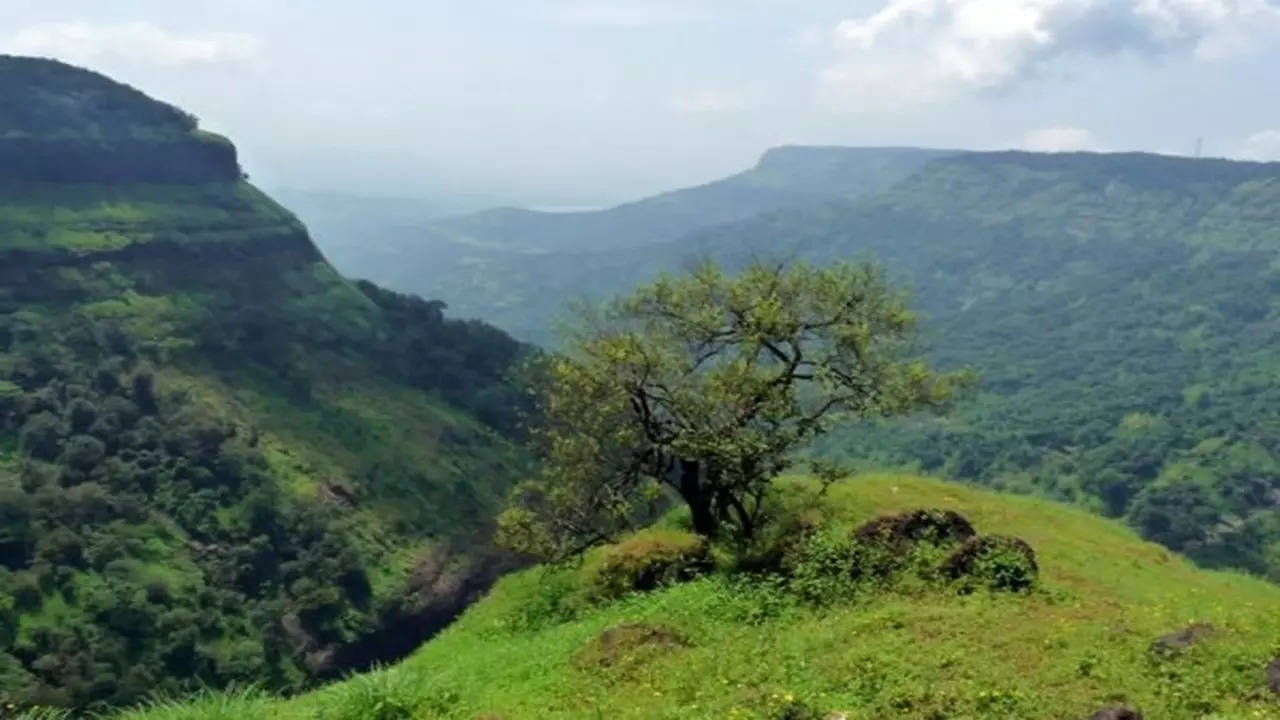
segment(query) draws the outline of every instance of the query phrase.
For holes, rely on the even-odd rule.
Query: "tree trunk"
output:
[[[690,508],[694,530],[700,535],[707,537],[714,536],[720,525],[712,508],[712,497],[702,483],[700,462],[693,460],[682,460],[680,466],[679,493]]]

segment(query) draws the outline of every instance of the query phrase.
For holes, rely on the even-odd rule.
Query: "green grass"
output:
[[[321,481],[360,491],[360,509],[371,525],[413,527],[439,537],[465,525],[458,509],[492,508],[500,505],[507,483],[523,462],[518,450],[485,425],[430,394],[378,379],[374,371],[358,365],[343,367],[337,358],[327,364],[333,376],[312,388],[311,398],[299,399],[279,392],[277,379],[248,365],[233,372],[215,373],[196,366],[167,374],[171,383],[223,416],[254,428],[280,486],[299,499],[318,494]]]
[[[129,245],[159,240],[181,243],[214,242],[244,242],[250,233],[298,233],[300,225],[294,216],[247,183],[212,183],[196,185],[79,185],[0,182],[0,250],[61,250],[79,253],[114,250]]]
[[[946,587],[917,583],[879,591],[863,590],[815,607],[766,583],[749,583],[723,574],[576,612],[566,620],[541,611],[548,598],[571,592],[580,569],[530,570],[509,576],[459,621],[402,664],[285,701],[245,695],[166,704],[123,716],[133,720],[206,720],[225,717],[354,720],[358,718],[755,718],[820,717],[837,711],[851,718],[1083,718],[1108,702],[1125,701],[1141,708],[1149,718],[1275,718],[1276,702],[1264,692],[1264,668],[1280,648],[1280,587],[1239,574],[1203,571],[1118,524],[1048,501],[1003,495],[906,475],[863,475],[834,488],[823,502],[829,520],[840,532],[879,514],[920,507],[954,508],[969,517],[981,532],[1021,536],[1037,550],[1042,570],[1040,587],[1028,594],[958,594]],[[590,648],[603,631],[624,623],[651,623],[683,638],[683,643],[636,647],[603,666]],[[1148,651],[1153,640],[1196,621],[1211,622],[1219,632],[1171,661],[1156,661]]]

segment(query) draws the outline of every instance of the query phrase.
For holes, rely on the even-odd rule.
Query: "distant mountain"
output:
[[[784,147],[768,151],[754,168],[730,177],[696,187],[670,192],[604,210],[572,213],[556,213],[506,208],[441,220],[430,227],[429,241],[529,252],[590,252],[638,246],[675,238],[692,231],[756,215],[768,210],[820,200],[857,197],[886,187],[932,159],[946,155],[945,150]]]
[[[547,252],[519,257],[460,252],[454,265],[406,266],[403,277],[433,278],[439,267],[450,268],[441,295],[464,313],[482,316],[526,338],[554,343],[549,327],[566,301],[580,297],[603,299],[702,256],[732,265],[757,257],[784,260],[872,259],[914,288],[923,321],[923,340],[934,360],[945,367],[972,366],[983,375],[980,395],[944,420],[923,419],[852,431],[825,440],[819,452],[874,465],[906,463],[982,484],[1066,498],[1127,519],[1148,536],[1209,564],[1242,567],[1280,577],[1280,396],[1273,380],[1280,363],[1280,165],[1126,154],[959,153],[934,158],[879,190],[856,198],[783,207],[662,242],[591,252]]]
[[[419,230],[401,228],[394,236],[374,229],[372,238],[354,231],[345,240],[334,234],[324,246],[345,273],[368,278],[404,292],[418,292],[445,300],[456,314],[495,322],[524,340],[551,342],[550,323],[565,302],[582,292],[576,273],[563,274],[568,257],[581,254],[622,252],[675,241],[701,230],[783,208],[811,206],[870,194],[888,187],[933,160],[955,154],[950,151],[896,148],[783,147],[768,151],[754,168],[725,179],[602,210],[559,213],[507,208],[442,219]],[[358,239],[365,249],[359,254],[344,251]],[[599,278],[607,287],[612,278]]]
[[[331,263],[341,271],[394,263],[396,259],[396,246],[406,237],[417,236],[423,227],[440,218],[475,209],[476,205],[465,200],[447,198],[433,199],[368,196],[279,188],[270,190],[272,197],[286,206],[305,223],[309,235]],[[356,273],[357,277],[369,277],[368,273]]]
[[[486,523],[526,461],[509,440],[521,399],[503,376],[526,349],[492,326],[446,319],[439,304],[345,280],[327,264],[296,217],[244,181],[230,141],[200,131],[191,116],[99,75],[53,61],[0,57],[0,700],[83,708],[127,702],[155,693],[243,682],[284,689],[407,652],[450,619],[506,562],[485,547]]]

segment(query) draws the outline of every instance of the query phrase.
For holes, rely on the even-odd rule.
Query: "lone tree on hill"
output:
[[[548,360],[541,383],[539,425],[532,434],[545,462],[536,475],[516,488],[511,505],[500,519],[499,538],[507,546],[551,559],[565,558],[612,537],[664,506],[672,491],[688,506],[694,529],[705,537],[726,533],[749,543],[765,519],[769,482],[792,460],[794,452],[838,422],[943,406],[964,375],[938,375],[908,355],[915,321],[903,298],[874,266],[846,264],[826,268],[755,263],[733,278],[709,262],[680,277],[665,276],[594,314],[585,313],[583,326],[563,353]]]

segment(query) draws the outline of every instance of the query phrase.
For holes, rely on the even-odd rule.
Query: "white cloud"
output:
[[[34,24],[0,38],[0,51],[16,54],[52,57],[79,64],[89,64],[109,60],[123,60],[142,64],[173,66],[201,63],[241,62],[251,60],[258,54],[258,42],[254,36],[246,33],[174,33],[147,22],[134,22],[95,24],[80,22]]]
[[[1251,135],[1241,142],[1233,156],[1241,159],[1261,161],[1280,161],[1280,128],[1258,132]]]
[[[1092,133],[1086,129],[1073,127],[1049,127],[1031,131],[1025,135],[1022,145],[1024,149],[1037,152],[1068,152],[1097,149],[1098,145],[1096,140]]]
[[[680,114],[692,115],[725,113],[747,109],[751,104],[751,98],[745,93],[730,90],[704,89],[675,95],[670,101],[670,108]]]
[[[877,13],[841,21],[835,30],[837,58],[822,76],[825,90],[832,98],[897,105],[934,101],[967,92],[1007,90],[1034,76],[1055,60],[1076,56],[1097,56],[1128,52],[1150,56],[1182,54],[1201,60],[1215,60],[1246,53],[1275,40],[1280,30],[1280,7],[1271,0],[889,0]]]

